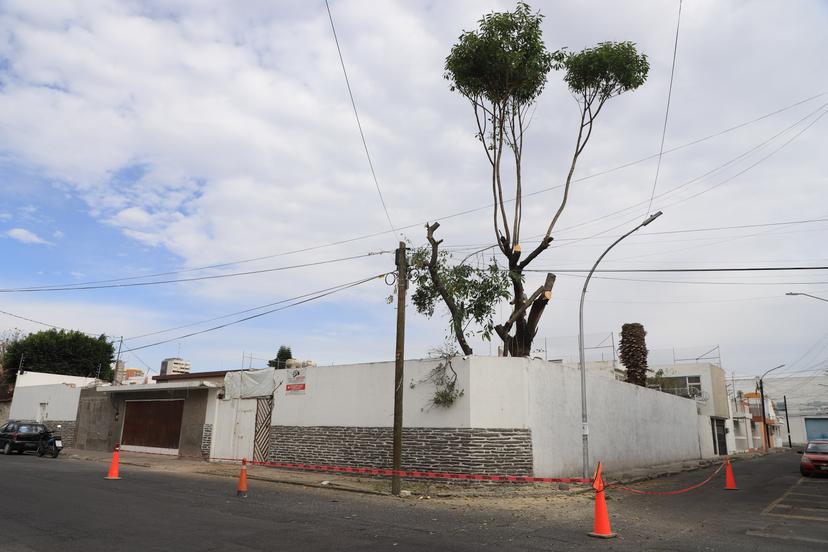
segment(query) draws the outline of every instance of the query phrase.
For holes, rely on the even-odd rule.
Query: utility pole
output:
[[[788,436],[789,448],[792,448],[792,444],[790,428],[789,417],[788,412],[787,399],[785,395],[783,395],[784,404],[786,421],[787,430]]]
[[[764,390],[763,379],[760,379],[760,393],[761,407],[763,423],[763,428],[765,439],[765,449],[771,448],[770,446],[769,431],[767,421],[765,405],[765,399]]]
[[[120,361],[120,357],[124,338],[121,336],[119,340],[119,344],[115,362],[115,370],[113,373],[113,381],[114,383],[116,372],[117,374],[118,362]],[[95,379],[100,379],[101,366],[99,362],[98,374]]]
[[[398,272],[397,283],[398,287],[396,340],[394,392],[393,456],[392,495],[399,496],[401,492],[401,482],[399,474],[401,470],[403,413],[404,346],[405,342],[405,311],[407,280],[407,270],[406,243],[400,240],[396,255],[396,261]]]
[[[765,403],[764,387],[763,383],[764,377],[773,371],[782,368],[786,364],[782,364],[767,371],[761,376],[759,380],[761,405],[763,429],[765,437],[765,449],[770,448],[770,440],[766,414]]]

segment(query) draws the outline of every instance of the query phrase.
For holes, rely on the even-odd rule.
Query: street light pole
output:
[[[805,296],[813,298],[822,301],[828,302],[828,299],[820,297],[806,293],[798,292],[787,292],[786,295],[789,296]]]
[[[773,371],[786,366],[782,364],[767,371],[761,376],[759,380],[762,417],[763,429],[765,436],[765,449],[770,448],[770,444],[769,433],[766,414],[764,389],[763,382],[764,377]]]
[[[601,260],[621,241],[641,228],[647,225],[663,214],[659,210],[656,214],[651,215],[640,224],[613,242],[601,255],[597,260],[588,274],[583,287],[580,300],[579,313],[579,362],[581,382],[582,430],[583,448],[583,455],[582,476],[585,480],[589,478],[589,457],[587,399],[586,388],[586,374],[584,344],[584,319],[583,314],[585,297],[589,283],[593,274]]]

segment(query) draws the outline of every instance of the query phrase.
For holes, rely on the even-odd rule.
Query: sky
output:
[[[291,346],[295,357],[325,364],[390,360],[394,357],[396,306],[388,303],[396,243],[425,244],[425,222],[441,221],[440,236],[457,260],[493,242],[487,160],[477,140],[472,109],[443,79],[444,59],[461,31],[474,29],[483,13],[514,9],[511,2],[458,0],[445,2],[332,0],[329,5],[377,181],[372,178],[324,2],[68,1],[6,0],[0,8],[0,307],[0,330],[37,331],[51,325],[123,338],[126,365],[157,370],[164,357],[183,356],[199,371],[263,366],[282,344]],[[532,2],[544,16],[543,31],[547,48],[578,50],[605,41],[634,41],[652,66],[644,87],[608,101],[577,168],[570,202],[553,236],[556,243],[530,266],[527,288],[541,285],[546,269],[559,275],[534,345],[536,357],[573,359],[577,356],[578,302],[583,276],[566,270],[588,269],[610,243],[659,208],[665,215],[621,243],[601,262],[604,269],[828,266],[826,182],[828,75],[824,70],[828,17],[824,2],[683,2],[669,114],[652,209],[648,209],[664,125],[679,5],[677,1],[604,1]],[[703,356],[712,349],[728,374],[753,375],[785,362],[789,373],[826,368],[828,303],[788,292],[828,296],[828,275],[818,269],[780,272],[606,273],[592,279],[583,316],[590,359],[609,358],[623,323],[640,321],[646,329],[651,364]],[[559,202],[580,116],[559,72],[552,72],[534,111],[524,156],[524,237],[543,233]],[[447,339],[444,311],[427,320],[408,305],[406,358],[424,357]],[[332,288],[330,295],[197,336],[183,335],[289,305],[281,301]],[[37,286],[65,287],[110,280],[130,286],[52,291],[8,291]],[[131,284],[252,271],[256,274],[150,285]],[[476,354],[496,354],[497,342],[471,339]],[[340,290],[334,287],[370,278],[366,283]],[[509,305],[501,305],[496,318],[506,319]]]

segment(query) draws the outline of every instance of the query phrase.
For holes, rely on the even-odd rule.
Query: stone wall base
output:
[[[403,428],[403,469],[409,470],[494,475],[515,475],[532,476],[533,455],[530,429],[424,428]],[[270,445],[270,461],[352,467],[389,468],[392,464],[392,428],[383,427],[303,426],[277,426],[271,426]]]
[[[62,421],[60,420],[48,420],[43,422],[48,428],[56,434],[62,436],[63,447],[73,447],[75,443],[77,425],[75,420]],[[61,429],[57,430],[57,425],[61,425]]]

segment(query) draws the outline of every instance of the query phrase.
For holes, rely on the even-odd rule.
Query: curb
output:
[[[339,486],[333,483],[326,485],[322,485],[314,483],[307,483],[299,481],[284,479],[277,479],[257,476],[248,473],[248,479],[274,483],[278,483],[317,489],[328,489],[354,493],[397,498],[389,493],[385,493],[378,491]],[[218,473],[206,471],[196,471],[191,473],[216,477],[230,478],[231,479],[236,477],[235,475]]]

